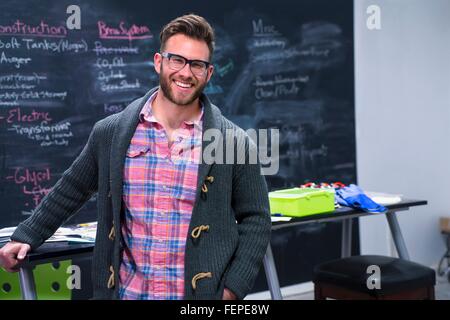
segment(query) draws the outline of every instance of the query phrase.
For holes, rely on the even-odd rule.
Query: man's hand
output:
[[[11,241],[0,249],[0,266],[4,268],[7,272],[18,272],[17,266],[22,262],[26,255],[31,249],[31,247],[29,244]]]
[[[233,292],[226,288],[225,288],[223,293],[223,297],[222,300],[236,300],[237,298],[237,297]]]

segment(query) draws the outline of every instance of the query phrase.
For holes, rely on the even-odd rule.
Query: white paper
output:
[[[80,224],[73,228],[62,227],[57,229],[57,230],[53,236],[46,240],[46,242],[62,242],[66,241],[84,243],[91,243],[95,242],[97,222],[92,223]],[[16,227],[9,227],[0,229],[0,241],[2,242],[9,241],[9,237],[15,232]]]
[[[282,217],[276,216],[272,216],[271,219],[272,222],[285,221],[289,221],[293,218],[292,217],[288,217],[280,216]]]

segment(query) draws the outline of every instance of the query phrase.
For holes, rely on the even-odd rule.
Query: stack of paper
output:
[[[82,243],[94,243],[95,241],[97,222],[93,222],[91,223],[81,224],[71,227],[62,227],[58,229],[53,236],[46,240],[46,242],[59,242]],[[12,235],[16,228],[17,227],[9,227],[7,228],[0,229],[0,242],[6,242],[10,240],[10,236]]]

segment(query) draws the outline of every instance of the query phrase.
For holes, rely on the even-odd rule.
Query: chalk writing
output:
[[[119,112],[125,109],[126,105],[124,104],[106,104],[105,102],[104,107],[104,113],[107,114],[111,114]]]
[[[26,36],[47,37],[66,37],[67,33],[67,29],[63,26],[52,26],[42,21],[37,25],[29,25],[19,20],[11,25],[0,25],[0,35],[22,35]]]
[[[31,39],[26,38],[21,40],[24,43],[27,50],[39,50],[59,53],[64,52],[76,52],[74,53],[83,52],[88,52],[88,43],[83,39],[78,40],[80,41],[75,42],[64,39],[58,41],[54,41],[46,39],[41,40]]]
[[[131,41],[131,40],[144,39],[149,39],[153,38],[150,29],[146,26],[138,26],[134,24],[131,27],[127,28],[125,22],[121,21],[118,27],[113,27],[109,26],[103,21],[98,21],[97,25],[98,27],[99,39],[123,39]]]
[[[277,36],[281,34],[276,30],[276,29],[274,25],[265,25],[262,19],[260,19],[257,21],[253,20],[252,22],[253,30],[253,34],[256,36]]]
[[[309,76],[300,76],[292,78],[293,77],[284,77],[281,75],[276,75],[272,78],[268,79],[263,79],[262,77],[258,76],[256,78],[254,85],[257,86],[273,86],[278,84],[295,83],[305,83],[309,81]]]
[[[27,135],[29,136],[33,134],[40,133],[44,133],[64,131],[69,130],[71,124],[70,122],[66,122],[53,125],[48,125],[47,121],[43,121],[40,125],[36,126],[28,127],[24,127],[20,125],[14,125],[10,128],[7,130],[12,131],[14,131],[19,134],[23,135]]]
[[[19,49],[24,48],[28,50],[40,50],[54,52],[73,52],[88,51],[88,47],[87,42],[83,39],[77,42],[70,41],[65,39],[61,39],[56,41],[52,40],[46,39],[39,40],[31,38],[24,38],[19,41],[16,37],[12,37],[8,40],[0,40],[0,49]]]
[[[127,47],[123,46],[119,47],[104,47],[102,43],[99,41],[95,41],[93,50],[96,54],[98,56],[102,55],[115,54],[128,54],[126,53],[133,54],[139,54],[139,48],[135,47],[131,47],[131,45]]]
[[[36,85],[42,81],[47,79],[47,75],[40,75],[35,73],[28,75],[24,75],[17,73],[15,74],[10,74],[0,75],[0,89],[5,90],[30,90],[35,89]]]
[[[69,146],[69,141],[68,139],[74,136],[71,130],[71,122],[64,122],[56,124],[49,125],[47,121],[43,121],[39,124],[34,126],[18,124],[14,124],[7,128],[7,131],[11,131],[17,134],[25,137],[31,140],[38,142],[41,147],[46,147],[54,145],[57,146]]]
[[[292,83],[290,87],[283,84],[281,85],[276,85],[275,88],[268,90],[264,88],[257,88],[255,91],[255,98],[259,100],[261,99],[270,98],[278,98],[284,96],[289,96],[291,95],[296,96],[299,91],[299,87],[294,83]]]
[[[126,78],[126,75],[122,73],[122,70],[118,70],[117,72],[113,70],[112,70],[108,72],[104,72],[102,71],[98,72],[97,78],[99,81],[103,81],[107,82],[111,80],[112,79],[122,79]]]
[[[102,83],[100,86],[101,91],[106,92],[114,91],[119,90],[124,90],[139,89],[141,86],[139,79],[135,79],[135,81],[130,83],[126,80],[121,81],[117,84],[110,84]]]
[[[66,99],[67,95],[67,91],[61,92],[56,92],[44,90],[42,91],[26,91],[18,92],[14,91],[10,92],[0,93],[0,104],[5,100],[11,100],[15,101],[24,100],[29,100],[52,99],[58,99],[62,101]]]
[[[37,206],[45,195],[47,195],[51,190],[51,188],[47,188],[45,184],[50,182],[51,178],[51,173],[48,167],[40,169],[33,169],[21,167],[13,168],[14,172],[12,175],[5,177],[6,180],[11,181],[15,184],[21,186],[21,191],[24,195],[31,196],[34,206]],[[27,201],[24,206],[28,206],[30,205]]]
[[[18,40],[14,37],[12,37],[8,40],[4,40],[0,39],[0,49],[18,49],[22,46],[21,45]]]
[[[227,63],[224,65],[215,64],[215,69],[218,73],[220,77],[223,77],[234,69],[234,64],[232,60],[230,58]]]
[[[49,112],[39,112],[34,110],[34,109],[30,112],[21,110],[21,108],[17,108],[9,110],[8,115],[6,118],[6,122],[9,123],[22,122],[26,122],[45,121],[52,121],[52,119],[49,115]]]
[[[127,75],[121,70],[127,65],[124,61],[124,57],[116,56],[111,59],[103,58],[97,58],[95,65],[99,70],[97,74],[97,80],[99,80],[99,87],[102,92],[124,91],[129,90],[133,90],[141,88],[141,84],[140,80],[136,78],[132,79],[126,79]],[[116,82],[110,83],[110,82],[116,80]],[[104,71],[104,69],[109,71]]]
[[[255,48],[262,48],[273,47],[283,49],[286,47],[287,41],[283,39],[260,39],[256,38],[258,39],[253,39],[251,42],[251,46]]]
[[[259,100],[269,98],[277,98],[285,96],[294,96],[298,94],[300,88],[295,84],[301,83],[305,83],[309,81],[309,76],[285,77],[281,75],[276,75],[272,77],[264,80],[261,76],[257,76],[253,85],[258,88],[255,91],[255,98]]]
[[[43,181],[50,181],[51,176],[50,173],[50,169],[46,168],[42,170],[33,170],[26,168],[21,167],[17,167],[15,170],[14,175],[6,177],[7,180],[13,180],[17,184],[29,183],[35,186],[39,185]]]
[[[330,49],[318,49],[314,47],[309,48],[300,50],[296,48],[290,48],[282,51],[272,52],[267,52],[261,53],[252,57],[252,62],[258,62],[266,60],[280,60],[292,58],[301,56],[302,57],[329,57]]]
[[[98,58],[95,65],[98,68],[106,68],[108,69],[125,67],[126,65],[124,62],[124,61],[123,57],[120,57],[116,56],[111,60],[103,58]]]
[[[0,90],[28,90],[35,89],[36,85],[29,84],[25,84],[15,83],[14,84],[10,84],[4,85],[0,84]]]
[[[34,73],[28,75],[16,73],[14,74],[10,74],[0,75],[0,83],[3,82],[34,82],[38,84],[43,80],[44,80],[48,79],[46,75]]]
[[[8,56],[3,50],[0,56],[0,64],[7,64],[12,65],[16,68],[18,69],[22,67],[24,65],[26,65],[33,59],[28,57],[24,57]]]

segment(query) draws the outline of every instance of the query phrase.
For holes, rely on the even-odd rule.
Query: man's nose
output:
[[[190,64],[188,63],[186,63],[184,67],[180,70],[177,72],[181,75],[187,78],[187,77],[191,77],[193,76],[192,72],[190,68]]]

